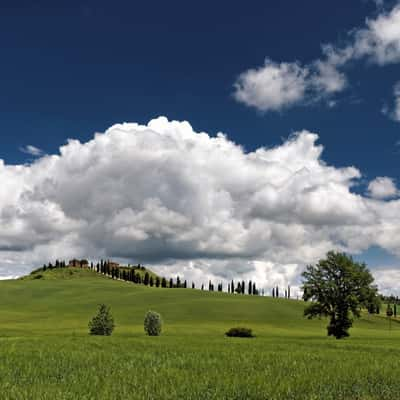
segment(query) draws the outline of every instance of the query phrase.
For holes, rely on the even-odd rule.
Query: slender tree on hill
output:
[[[173,279],[171,278],[170,277],[169,284],[169,288],[173,288],[174,287],[173,283]]]
[[[155,285],[157,288],[160,287],[160,282],[161,284],[160,279],[158,276],[156,278]]]
[[[239,294],[242,292],[240,280],[237,284],[237,286],[235,290],[236,293]]]
[[[176,287],[179,288],[181,287],[181,282],[179,276],[177,276],[176,281]]]
[[[248,283],[248,295],[252,295],[252,282],[251,279]]]
[[[161,287],[164,288],[168,287],[167,286],[167,282],[165,278],[166,277],[162,277],[161,283]]]
[[[195,284],[196,283],[192,282],[192,289],[195,289]]]
[[[148,272],[146,271],[143,282],[145,284],[143,285],[148,285],[150,280],[150,277]]]

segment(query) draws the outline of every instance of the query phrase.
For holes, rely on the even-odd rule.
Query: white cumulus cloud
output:
[[[368,188],[369,193],[371,197],[378,199],[383,199],[395,197],[399,194],[399,192],[393,179],[388,177],[378,177],[369,183]]]
[[[400,256],[400,200],[381,201],[354,193],[351,188],[362,176],[356,167],[338,168],[326,164],[322,158],[323,146],[317,143],[319,135],[306,131],[297,132],[278,147],[262,148],[248,153],[221,133],[214,137],[204,132],[195,132],[188,122],[169,121],[162,116],[145,125],[133,123],[117,124],[85,143],[73,139],[61,147],[59,154],[42,156],[28,165],[8,165],[0,160],[0,179],[2,183],[0,194],[0,275],[12,277],[51,260],[76,257],[113,258],[132,263],[139,262],[147,264],[168,276],[180,273],[183,278],[206,282],[210,278],[225,281],[232,278],[253,279],[266,288],[276,284],[299,287],[299,275],[305,264],[315,261],[333,248],[355,253],[376,245]]]
[[[304,98],[307,88],[307,78],[310,72],[297,63],[275,63],[267,59],[263,67],[246,71],[240,75],[235,85],[235,98],[239,101],[264,111],[270,110],[277,111],[289,106],[296,104]]]

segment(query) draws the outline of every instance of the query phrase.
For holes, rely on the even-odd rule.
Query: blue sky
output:
[[[337,168],[355,166],[362,174],[352,185],[351,191],[367,197],[368,184],[378,177],[388,177],[395,186],[400,179],[399,159],[400,123],[395,116],[395,87],[400,78],[400,59],[389,56],[378,62],[375,47],[361,50],[354,32],[368,29],[366,20],[379,20],[380,16],[389,16],[398,2],[351,1],[278,2],[252,1],[244,3],[203,1],[198,3],[179,2],[108,2],[100,1],[70,2],[2,2],[0,15],[1,61],[0,68],[0,157],[8,165],[29,163],[42,154],[56,154],[69,137],[84,143],[93,138],[94,132],[103,132],[115,123],[132,122],[143,124],[161,115],[171,120],[188,120],[195,131],[205,131],[211,136],[224,131],[228,138],[248,151],[282,145],[293,132],[304,130],[319,134],[318,143],[324,146],[323,161]],[[268,65],[280,72],[284,62],[296,69],[296,85],[304,86],[304,93],[295,92],[295,100],[278,102],[278,106],[259,106],[283,94],[260,88],[262,98],[253,99],[257,104],[250,105],[235,96],[240,77],[249,70],[260,71]],[[320,48],[329,43],[338,52],[352,48],[352,55],[333,66],[347,81],[339,90],[322,90],[316,66],[319,59],[332,67],[332,62]],[[376,246],[361,253],[372,265],[393,267],[399,260],[389,251]],[[385,50],[397,52],[396,37]]]
[[[12,7],[2,6],[0,29],[2,44],[0,115],[2,158],[11,163],[23,162],[27,157],[17,149],[30,143],[52,154],[69,137],[87,140],[97,131],[102,131],[115,122],[138,121],[143,123],[161,114],[173,119],[188,119],[196,129],[214,133],[221,131],[248,149],[278,143],[291,132],[304,128],[318,133],[325,148],[325,160],[336,165],[357,165],[368,179],[382,174],[399,178],[398,155],[399,125],[381,113],[382,104],[391,101],[393,84],[399,79],[399,64],[380,67],[363,63],[349,67],[350,87],[338,96],[338,105],[331,109],[322,104],[305,107],[299,105],[289,110],[260,113],[233,100],[233,84],[240,73],[247,69],[261,65],[266,57],[279,61],[298,60],[305,63],[319,56],[321,44],[337,42],[344,39],[350,30],[363,25],[366,17],[377,15],[376,7],[373,1],[297,2],[293,1],[271,2],[249,2],[246,6],[223,2],[204,2],[188,5],[183,2],[154,3],[89,1],[80,3],[63,2],[12,2]]]

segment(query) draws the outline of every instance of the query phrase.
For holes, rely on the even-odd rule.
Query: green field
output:
[[[339,341],[326,336],[326,320],[308,320],[302,317],[304,303],[300,301],[228,294],[187,289],[170,289],[152,288],[109,279],[90,271],[77,269],[72,275],[67,271],[45,271],[45,279],[29,279],[0,282],[0,399],[74,399],[321,399],[396,399],[400,397],[400,384],[398,378],[400,363],[400,325],[393,321],[391,330],[384,316],[365,316],[356,323],[349,339]],[[88,335],[87,323],[102,301],[110,306],[117,325],[112,337],[92,337]],[[164,318],[163,334],[159,337],[145,337],[143,330],[144,313],[150,309],[158,311]],[[229,327],[242,325],[252,328],[257,338],[251,339],[227,338],[223,334]]]

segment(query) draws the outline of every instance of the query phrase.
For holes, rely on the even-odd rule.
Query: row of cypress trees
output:
[[[175,280],[171,278],[167,280],[165,277],[154,276],[147,271],[144,267],[139,264],[136,266],[120,266],[108,260],[102,260],[95,264],[93,262],[89,263],[86,259],[81,260],[73,260],[68,264],[64,261],[56,260],[55,264],[50,263],[43,266],[43,270],[55,268],[64,268],[72,266],[90,269],[98,273],[109,277],[115,279],[153,287],[172,288],[196,288],[193,281],[189,287],[187,280],[182,281],[178,275]],[[250,280],[247,283],[243,280],[235,283],[233,279],[227,286],[227,292],[234,294],[260,295],[264,296],[264,289],[261,290],[257,289],[256,283]],[[215,286],[211,279],[208,284],[208,291],[214,291],[223,292],[224,289],[222,281]],[[279,288],[277,286],[272,289],[272,297],[279,297]],[[284,291],[284,298],[290,298],[290,285]],[[204,284],[201,284],[201,290],[205,290]]]
[[[291,297],[290,285],[288,285],[288,287],[284,289],[283,296],[284,294],[284,298],[290,299]],[[272,289],[272,296],[273,298],[277,298],[280,297],[279,294],[279,287],[277,286]]]

